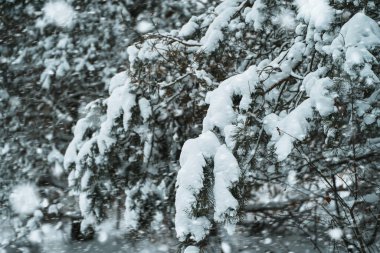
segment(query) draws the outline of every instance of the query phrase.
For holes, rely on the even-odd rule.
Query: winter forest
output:
[[[0,9],[0,253],[71,252],[109,252],[246,253],[263,252],[284,253],[344,252],[377,253],[380,249],[380,0],[68,0],[1,0]]]

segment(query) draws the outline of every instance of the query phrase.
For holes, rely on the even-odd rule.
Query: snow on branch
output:
[[[215,90],[208,93],[206,97],[206,103],[210,104],[207,114],[203,121],[203,131],[212,130],[215,126],[222,130],[228,125],[230,125],[236,118],[237,114],[233,108],[232,96],[235,95],[242,96],[239,106],[240,110],[248,110],[251,100],[251,95],[259,81],[256,66],[252,66],[244,72],[234,76],[222,82]]]
[[[215,209],[214,217],[215,221],[222,222],[229,221],[232,225],[232,223],[229,219],[236,219],[237,211],[239,204],[237,199],[231,194],[230,190],[235,186],[239,179],[240,175],[240,169],[238,163],[236,159],[226,145],[222,145],[217,149],[214,160],[214,172],[215,182],[214,187]],[[228,223],[226,229],[230,232],[234,232],[228,230],[232,228]]]
[[[203,181],[204,177],[203,168],[207,166],[205,158],[213,158],[220,144],[216,136],[212,132],[208,131],[203,133],[197,138],[186,141],[181,152],[180,161],[181,168],[177,177],[177,189],[175,205],[176,209],[175,222],[177,235],[180,241],[184,241],[190,233],[190,238],[196,241],[204,239],[207,234],[211,224],[207,217],[196,217],[192,214],[192,210],[195,206],[197,202],[197,196],[203,188]]]
[[[345,58],[344,69],[352,78],[359,76],[368,80],[365,81],[372,83],[380,81],[371,68],[371,64],[378,64],[375,57],[368,51],[380,46],[380,27],[374,20],[362,13],[357,13],[345,24],[343,25],[339,34],[332,42],[331,45],[324,47],[325,52],[332,55],[333,60],[338,61]],[[362,66],[358,74],[356,68]]]
[[[74,129],[74,137],[66,151],[64,161],[65,169],[70,171],[69,178],[69,186],[74,186],[79,179],[79,195],[80,209],[84,218],[83,225],[85,227],[95,221],[94,215],[90,213],[92,202],[89,191],[93,190],[90,184],[97,169],[90,168],[95,164],[100,164],[105,162],[103,156],[107,154],[116,142],[115,136],[113,132],[117,119],[121,117],[124,130],[127,131],[132,114],[131,110],[136,104],[135,95],[130,92],[130,80],[126,73],[123,72],[115,76],[111,81],[109,89],[111,96],[104,101],[96,101],[89,104],[86,108],[88,112],[85,118],[79,120]],[[107,109],[104,116],[102,109],[105,105]],[[144,116],[148,117],[149,112],[147,108]],[[143,106],[148,107],[143,103],[139,103]]]
[[[239,6],[240,1],[234,0],[226,0],[228,1],[223,1],[220,5],[216,7],[215,11],[217,14],[217,16],[209,26],[206,32],[204,37],[200,41],[202,45],[201,49],[206,53],[210,53],[214,51],[218,48],[219,44],[223,39],[224,35],[222,30],[227,27],[229,22],[234,16],[237,13],[245,6],[247,1],[243,1]],[[182,30],[182,34],[184,33]]]
[[[286,159],[293,149],[293,144],[296,140],[301,141],[306,138],[310,124],[308,120],[312,118],[313,114],[313,107],[319,112],[321,116],[327,116],[333,112],[334,112],[334,105],[333,94],[329,94],[327,89],[333,85],[331,78],[320,78],[321,75],[325,74],[325,68],[321,68],[314,72],[308,74],[303,81],[302,86],[304,87],[309,98],[304,101],[286,116],[280,117],[273,113],[266,116],[263,121],[265,130],[267,134],[272,136],[272,140],[275,144],[277,157],[279,161]]]
[[[203,121],[203,133],[199,138],[205,134],[210,134],[216,126],[224,137],[224,142],[229,145],[220,145],[215,153],[208,157],[213,159],[214,163],[214,177],[215,181],[214,186],[214,220],[218,222],[225,223],[225,227],[229,232],[233,232],[233,219],[236,219],[237,211],[239,204],[237,199],[232,195],[231,190],[236,184],[240,176],[240,168],[238,163],[231,150],[231,135],[235,131],[231,131],[237,123],[239,112],[248,111],[252,102],[252,95],[258,86],[270,87],[290,76],[293,69],[302,59],[305,46],[302,42],[297,42],[286,52],[285,52],[273,61],[268,63],[264,61],[261,67],[269,66],[273,68],[277,66],[279,71],[274,71],[266,75],[261,73],[256,66],[252,66],[242,73],[231,77],[221,83],[215,90],[208,92],[205,100],[209,105],[206,116]],[[196,230],[199,235],[199,218],[195,219],[188,218],[186,214],[196,202],[196,194],[203,188],[203,168],[206,164],[201,152],[199,152],[199,145],[206,145],[197,138],[186,142],[181,153],[181,169],[178,174],[178,188],[176,198],[176,203],[177,211],[176,218],[177,236],[183,241],[189,233],[193,235],[192,239],[198,241],[204,237],[206,232],[201,233],[201,236],[194,236]],[[237,110],[234,105],[233,100],[234,96],[240,97],[239,105]],[[187,171],[191,171],[196,175],[196,179],[184,176]],[[190,156],[191,165],[186,162]],[[201,229],[208,229],[204,225]],[[184,190],[189,188],[194,191]]]
[[[333,82],[329,77],[322,78],[327,73],[327,68],[322,67],[307,75],[303,81],[302,86],[309,97],[292,111],[288,115],[280,117],[274,114],[267,115],[264,119],[264,125],[266,133],[272,136],[272,140],[276,148],[276,153],[280,161],[286,159],[293,149],[293,142],[297,140],[303,140],[306,138],[310,124],[307,120],[312,118],[314,108],[318,111],[321,116],[325,117],[336,111],[334,100],[338,95],[328,90],[333,86]],[[378,82],[379,80],[372,71],[369,63],[377,61],[367,50],[380,45],[380,28],[373,20],[361,13],[358,13],[353,17],[342,27],[341,32],[337,38],[332,42],[331,46],[326,46],[324,50],[337,60],[341,55],[343,51],[346,51],[344,69],[350,76],[355,77],[358,72],[353,67],[361,64],[365,64],[363,69],[359,72],[361,77],[369,79],[368,83]]]

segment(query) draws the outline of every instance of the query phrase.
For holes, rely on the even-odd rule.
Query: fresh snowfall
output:
[[[12,0],[0,3],[0,253],[94,252],[193,253],[308,253],[341,252],[380,253],[380,0],[118,0],[57,0],[23,1]]]

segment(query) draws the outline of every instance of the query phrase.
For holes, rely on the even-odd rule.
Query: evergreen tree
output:
[[[176,164],[181,147],[185,139],[195,136],[199,133],[200,111],[204,110],[204,103],[200,103],[197,92],[206,91],[211,84],[201,73],[187,73],[187,67],[192,61],[186,56],[192,46],[175,39],[171,34],[156,28],[156,33],[142,34],[134,45],[124,49],[128,56],[129,62],[124,71],[116,75],[110,80],[108,88],[109,98],[94,100],[86,106],[84,118],[80,119],[74,128],[74,137],[65,154],[65,167],[69,173],[69,185],[78,197],[82,217],[82,231],[108,218],[116,218],[118,227],[122,221],[127,230],[150,229],[165,223],[171,228],[173,222],[169,216],[173,209],[173,198]],[[165,1],[160,5],[154,2],[146,4],[161,18],[160,25],[165,25],[164,18],[172,18],[176,25],[185,16],[201,10],[204,6],[194,0],[184,4],[178,1]],[[139,8],[139,4],[127,3],[133,14],[135,8]],[[121,210],[125,207],[125,217],[121,221]],[[152,22],[157,26],[157,22]]]
[[[96,232],[103,221],[112,220],[117,231],[146,236],[157,231],[169,235],[174,227],[182,252],[228,251],[222,241],[240,225],[254,234],[266,232],[270,236],[298,233],[300,238],[307,238],[316,250],[322,252],[333,248],[350,252],[379,251],[379,142],[380,119],[379,100],[380,11],[375,0],[281,0],[167,1],[100,1],[8,1],[1,10],[1,75],[0,102],[2,125],[0,154],[2,178],[1,216],[11,217],[19,238],[27,236],[35,239],[39,226],[51,216],[59,217],[71,203],[61,202],[69,195],[77,198],[82,219],[80,227],[83,234]],[[36,184],[25,184],[13,187],[15,180],[32,181]],[[70,193],[66,193],[62,177],[67,175]],[[69,137],[71,125],[76,122],[73,138]],[[26,199],[30,202],[27,208],[19,204]],[[56,16],[58,9],[66,11]],[[9,203],[17,214],[11,213]],[[65,155],[61,154],[68,144]]]
[[[373,0],[361,3],[337,1],[332,3],[322,0],[318,1],[255,1],[225,1],[214,10],[216,14],[199,40],[200,47],[207,56],[224,53],[223,49],[230,47],[236,49],[240,43],[247,43],[241,36],[253,33],[254,39],[270,46],[269,52],[258,46],[242,47],[249,58],[249,64],[235,64],[236,74],[221,82],[217,88],[207,94],[206,99],[209,107],[203,122],[203,132],[200,136],[185,143],[180,158],[181,168],[177,176],[176,211],[176,230],[180,241],[203,248],[209,234],[213,236],[216,223],[222,223],[229,232],[244,211],[253,212],[257,220],[252,226],[276,229],[289,230],[296,226],[310,237],[315,247],[319,247],[317,238],[322,236],[320,231],[327,231],[339,247],[365,252],[378,247],[375,243],[378,227],[376,220],[378,202],[377,183],[368,178],[379,177],[375,169],[379,161],[377,140],[379,131],[378,116],[378,55],[380,43],[379,13]]]
[[[203,8],[202,4],[194,2],[183,3],[177,0],[163,1],[97,1],[5,1],[0,8],[1,52],[0,69],[0,144],[1,198],[0,215],[5,218],[4,223],[11,223],[21,217],[20,232],[16,237],[20,238],[39,227],[40,223],[59,219],[69,211],[77,210],[66,189],[67,184],[66,173],[63,168],[63,154],[71,138],[71,129],[84,110],[85,105],[96,98],[106,96],[110,78],[120,70],[125,68],[125,63],[128,58],[126,48],[149,31],[166,31],[178,26]],[[15,185],[29,183],[38,187],[38,192],[44,204],[40,208],[43,213],[43,220],[38,214],[35,218],[33,213],[20,217],[11,207],[9,197]],[[38,225],[26,229],[29,219],[37,220]]]

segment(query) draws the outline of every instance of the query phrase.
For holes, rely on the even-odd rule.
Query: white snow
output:
[[[57,214],[58,216],[59,211],[58,206],[55,204],[53,204],[49,206],[48,211],[49,214]]]
[[[217,149],[214,160],[214,176],[215,180],[213,192],[214,194],[215,208],[214,217],[215,221],[224,222],[226,218],[235,218],[238,207],[238,202],[233,196],[229,190],[236,184],[239,179],[240,173],[240,169],[238,163],[233,155],[226,145],[222,145]]]
[[[220,41],[222,41],[224,37],[222,29],[228,26],[229,21],[232,17],[240,7],[238,5],[238,1],[234,0],[226,0],[216,7],[215,11],[217,14],[216,18],[212,22],[209,26],[204,36],[200,41],[202,45],[201,50],[206,53],[210,53],[217,49]]]
[[[47,158],[49,163],[51,164],[51,167],[52,173],[54,176],[59,178],[63,173],[64,171],[64,169],[62,165],[64,158],[64,157],[54,146],[52,150],[49,154]]]
[[[112,77],[109,84],[109,94],[113,94],[112,93],[114,89],[123,85],[124,85],[127,80],[128,80],[128,76],[126,71],[122,71],[124,72],[121,72]]]
[[[150,116],[151,116],[152,112],[152,110],[149,101],[145,98],[143,97],[139,99],[138,103],[140,111],[140,113],[144,121],[147,121]]]
[[[144,151],[143,149],[144,157],[144,163],[147,164],[151,155],[152,149],[153,133],[151,132],[147,132],[149,131],[147,127],[146,126],[146,130],[144,135],[145,139],[144,144]]]
[[[131,189],[126,189],[125,192],[126,196],[125,205],[124,219],[127,230],[133,230],[138,228],[139,211],[138,207],[134,205],[133,195],[135,194],[138,189],[136,186]]]
[[[44,21],[47,23],[52,23],[58,26],[65,27],[71,27],[74,23],[75,18],[76,14],[72,6],[65,1],[51,1],[47,3],[46,3],[44,7],[43,6],[44,17]]]
[[[110,96],[106,101],[107,107],[106,119],[101,124],[99,133],[90,140],[83,145],[81,149],[78,153],[78,159],[82,160],[86,155],[91,153],[91,148],[94,142],[96,142],[98,146],[100,154],[104,154],[115,142],[116,140],[111,137],[111,132],[115,122],[115,119],[122,116],[124,129],[127,130],[129,125],[129,121],[132,115],[131,110],[136,104],[135,95],[130,93],[130,81],[131,80],[127,79],[124,85],[119,87],[115,88]]]
[[[227,147],[232,151],[236,144],[234,138],[234,137],[236,134],[236,126],[234,125],[228,125],[224,127],[224,131],[225,140]]]
[[[337,228],[335,228],[328,230],[328,235],[332,238],[330,239],[337,240],[341,240],[343,236],[343,230],[339,228],[335,227]]]
[[[196,17],[192,17],[181,29],[179,32],[178,36],[183,37],[189,37],[193,35],[199,28],[199,25],[194,21],[196,21]]]
[[[224,241],[222,241],[221,244],[222,252],[225,253],[232,253],[231,246],[229,245],[230,244]]]
[[[319,114],[324,117],[330,115],[335,109],[333,97],[337,96],[333,93],[328,92],[327,88],[333,85],[333,81],[329,78],[321,78],[321,76],[325,75],[327,70],[325,68],[321,68],[308,74],[303,81],[302,86],[309,98],[304,101],[288,114],[283,117],[282,118],[274,114],[270,114],[264,117],[263,124],[264,122],[264,129],[266,133],[272,135],[272,141],[275,142],[276,152],[279,161],[286,159],[293,149],[293,142],[297,140],[302,141],[307,136],[310,123],[307,121],[313,117],[313,107],[319,112]]]
[[[262,12],[263,9],[267,8],[265,4],[260,0],[256,0],[254,3],[253,7],[251,9],[247,8],[248,11],[247,12],[245,18],[245,22],[253,24],[254,29],[257,30],[258,30],[262,29],[263,25],[264,20],[265,22],[265,17],[263,13]]]
[[[108,233],[104,231],[99,231],[98,233],[97,240],[101,243],[105,243],[108,239]]]
[[[87,169],[86,170],[81,178],[81,190],[87,190],[89,185],[90,180],[93,175],[93,172],[91,170]]]
[[[378,64],[375,57],[368,51],[380,45],[380,27],[376,22],[362,13],[356,13],[349,21],[343,25],[339,34],[332,42],[330,46],[323,47],[323,49],[326,53],[331,54],[335,61],[340,61],[343,57],[344,61],[344,65],[343,65],[345,72],[353,78],[360,77],[365,78],[367,83],[369,84],[380,81],[371,68],[371,64]]]
[[[200,251],[198,247],[194,246],[189,246],[185,249],[184,253],[199,253]]]
[[[150,22],[145,20],[143,20],[137,23],[139,24],[136,25],[136,29],[139,33],[144,34],[149,32],[153,30],[154,29],[154,25]]]
[[[334,110],[334,102],[332,96],[334,95],[329,93],[327,89],[333,85],[333,81],[329,78],[322,78],[318,80],[317,80],[311,89],[309,94],[308,94],[312,101],[313,105],[322,117],[323,116],[327,116],[333,112]]]
[[[177,190],[175,204],[176,208],[175,221],[175,226],[178,239],[183,242],[189,234],[196,241],[200,241],[206,236],[211,225],[210,221],[205,217],[194,217],[192,214],[192,207],[197,203],[197,196],[203,186],[203,168],[206,164],[205,158],[210,158],[214,156],[220,144],[216,136],[212,132],[208,131],[203,133],[197,138],[186,141],[182,149],[180,160],[181,169],[179,171],[177,177]]]
[[[131,69],[133,69],[133,66],[135,62],[138,57],[138,54],[139,50],[136,46],[132,45],[127,48],[128,58],[130,65],[131,65]]]
[[[333,81],[329,78],[320,78],[327,73],[327,68],[320,68],[315,71],[308,74],[304,79],[302,83],[302,87],[306,92],[306,93],[312,100],[313,105],[317,110],[321,116],[327,116],[334,111],[334,103],[333,98],[337,95],[328,91],[328,88],[333,85]]]
[[[115,234],[116,224],[116,220],[112,218],[110,218],[102,222],[98,225],[96,227],[97,236],[97,240],[101,243],[105,243],[110,237],[115,236],[116,233],[117,235],[117,231]]]
[[[296,171],[292,170],[291,169],[288,173],[287,179],[287,183],[291,186],[295,185],[297,183],[297,179],[296,177],[297,175]]]
[[[24,215],[30,215],[34,213],[34,211],[38,209],[41,201],[39,196],[37,187],[35,185],[28,183],[24,184],[21,184],[14,187],[9,197],[9,200],[14,211],[19,214]]]
[[[28,238],[31,242],[38,243],[44,243],[44,245],[48,245],[49,246],[58,244],[62,242],[65,238],[64,232],[56,227],[50,224],[43,224],[40,229],[35,229],[30,232],[28,236]],[[45,247],[48,248],[50,247]]]
[[[153,218],[153,222],[151,224],[151,228],[155,230],[155,231],[159,231],[162,227],[162,223],[164,219],[164,217],[162,213],[163,212],[157,211],[154,216]]]
[[[85,109],[89,111],[86,117],[79,120],[78,121],[74,129],[74,138],[70,143],[66,151],[64,158],[64,167],[67,171],[69,169],[70,165],[76,162],[78,154],[76,153],[80,150],[83,145],[84,135],[88,129],[97,128],[99,127],[100,123],[99,113],[94,103],[90,103]],[[74,179],[75,180],[74,171],[70,173],[69,179]],[[70,186],[70,180],[69,181]]]
[[[196,195],[203,186],[203,168],[206,164],[204,157],[214,158],[214,172],[215,184],[213,193],[215,202],[214,209],[214,220],[223,224],[228,233],[234,233],[234,219],[236,219],[236,211],[238,207],[238,202],[233,196],[230,191],[236,183],[240,175],[239,165],[229,148],[235,145],[231,137],[239,120],[244,121],[243,117],[237,117],[243,111],[248,111],[251,103],[251,95],[255,90],[258,84],[263,80],[265,89],[269,89],[278,82],[290,76],[292,70],[303,57],[305,49],[305,44],[297,41],[288,51],[282,54],[272,62],[266,61],[261,64],[260,69],[269,66],[281,70],[270,76],[258,75],[258,67],[252,66],[242,73],[231,77],[221,83],[216,89],[207,93],[205,101],[210,105],[203,121],[203,133],[200,137],[187,141],[182,150],[180,160],[181,168],[177,176],[176,215],[175,219],[177,235],[181,241],[185,240],[187,235],[196,241],[202,240],[208,231],[209,222],[206,217],[191,217],[192,208],[197,202]],[[289,136],[281,139],[278,134],[272,139],[278,142],[277,148],[280,159],[284,159],[291,151],[293,143]],[[308,124],[306,119],[311,116],[311,100],[304,105],[299,107],[302,113],[295,111],[293,117],[289,117],[289,121],[294,121],[298,124]],[[220,135],[225,134],[225,141],[227,145],[220,146],[219,142],[211,132],[215,127],[219,128]],[[212,146],[207,142],[201,141],[205,134],[214,136],[216,140]],[[296,127],[297,134],[304,138],[306,130],[301,126]],[[217,149],[207,155],[201,150],[209,146]],[[233,102],[233,96],[241,97],[237,111]],[[226,1],[227,5],[224,10],[236,5],[235,1]],[[203,226],[199,227],[199,221],[204,222]],[[283,122],[289,126],[294,122]],[[277,125],[271,127],[271,130],[276,129]],[[306,109],[307,115],[304,115]]]
[[[135,99],[135,95],[130,93],[130,79],[128,78],[123,86],[118,87],[114,89],[111,95],[107,100],[107,120],[102,123],[101,127],[100,134],[104,131],[104,132],[109,132],[114,123],[115,119],[123,114],[123,123],[124,129],[128,129],[129,121],[132,115],[131,113],[131,109],[136,103]]]
[[[277,131],[277,126],[278,122],[282,119],[279,116],[273,113],[270,114],[264,117],[263,121],[263,125],[265,132],[269,134],[270,133],[275,133],[273,132]]]
[[[327,73],[327,68],[323,67],[319,68],[315,71],[310,73],[305,76],[303,81],[302,84],[301,89],[305,90],[308,95],[309,95],[313,86],[321,77]]]
[[[131,48],[132,49],[128,50],[128,54],[132,53],[133,57],[129,59],[131,60],[136,59],[136,57],[143,61],[153,61],[155,60],[162,55],[165,55],[169,49],[167,44],[158,39],[157,39],[151,38],[153,39],[147,39],[142,43],[141,48],[137,49],[136,47],[132,46],[127,49]],[[138,50],[136,53],[136,49]]]
[[[111,95],[104,101],[98,100],[91,103],[86,107],[87,113],[85,118],[79,120],[74,130],[74,137],[67,150],[65,155],[64,164],[66,169],[73,168],[69,175],[69,185],[73,186],[76,179],[80,178],[81,185],[79,195],[79,204],[81,212],[84,217],[82,224],[84,230],[89,225],[93,224],[96,220],[92,209],[92,199],[89,195],[90,180],[93,175],[92,171],[88,169],[83,170],[83,165],[92,160],[88,157],[94,157],[97,164],[102,162],[102,155],[109,151],[116,141],[115,136],[113,133],[115,123],[117,118],[122,118],[123,127],[125,131],[129,130],[129,122],[132,116],[131,110],[136,104],[136,96],[130,92],[130,80],[126,73],[122,72],[117,75],[111,80],[110,89]],[[126,221],[127,227],[135,228],[137,224],[138,213],[135,211],[126,211]],[[143,111],[143,118],[150,114],[143,100],[140,104]],[[99,155],[94,156],[93,150],[95,144],[99,151]],[[107,110],[105,116],[101,108],[106,104]],[[128,201],[125,208],[133,210],[132,205],[128,206]],[[93,135],[85,136],[89,129]],[[73,192],[75,195],[79,192]]]
[[[295,29],[296,26],[295,13],[288,9],[284,9],[277,18],[276,16],[274,22],[274,23],[278,23],[281,26],[286,29],[291,30]]]
[[[272,243],[272,239],[268,237],[263,240],[263,244],[268,245]]]
[[[248,110],[251,100],[251,92],[253,92],[259,80],[258,78],[257,71],[255,66],[251,66],[244,72],[229,78],[220,84],[217,89],[207,93],[206,99],[206,103],[210,104],[206,116],[203,121],[203,131],[212,130],[216,126],[222,130],[228,125],[229,125],[235,121],[237,114],[233,108],[232,95],[241,95],[242,97],[239,106],[240,109],[244,110]]]
[[[333,41],[332,46],[339,46],[337,47],[343,46],[347,47],[356,46],[362,46],[368,49],[371,49],[375,47],[380,45],[380,28],[378,24],[374,20],[362,13],[357,13],[346,23],[341,27],[340,35]]]
[[[368,125],[372,124],[376,122],[376,117],[377,119],[376,115],[372,114],[366,114],[364,117],[364,123]]]
[[[269,74],[264,72],[260,72],[260,78],[264,80],[264,89],[270,89],[274,85],[280,81],[290,76],[293,69],[302,59],[305,52],[306,46],[303,42],[296,42],[289,48],[288,52],[284,52],[271,62],[267,64],[265,61],[259,64],[260,68],[268,67],[272,67],[276,69],[280,69],[281,71],[275,73]],[[271,100],[270,93],[266,95],[266,100]]]
[[[57,229],[57,227],[51,224],[44,224],[41,226],[42,238],[44,243],[56,243],[60,242],[65,239],[65,236],[62,230]],[[59,223],[58,224],[59,226]]]
[[[299,11],[297,17],[302,18],[307,22],[315,26],[315,28],[320,30],[327,29],[333,20],[334,16],[334,10],[329,4],[328,0],[295,0]]]
[[[91,204],[91,200],[88,196],[87,192],[81,192],[79,195],[79,204],[80,210],[83,216],[85,216],[89,214],[90,212]]]
[[[31,242],[36,243],[42,243],[43,238],[41,237],[43,237],[42,232],[41,230],[32,230],[29,235],[28,238]]]
[[[276,152],[279,161],[285,160],[291,152],[293,148],[293,142],[296,140],[303,140],[306,136],[309,125],[307,119],[312,118],[312,107],[311,100],[307,99],[285,117],[276,123],[272,120],[266,120],[268,116],[264,117],[264,122],[273,124],[275,123],[275,128],[273,125],[264,127],[268,130],[271,128],[272,132],[268,132],[266,133],[272,135],[272,141],[275,141]],[[275,118],[272,114],[271,118]]]

